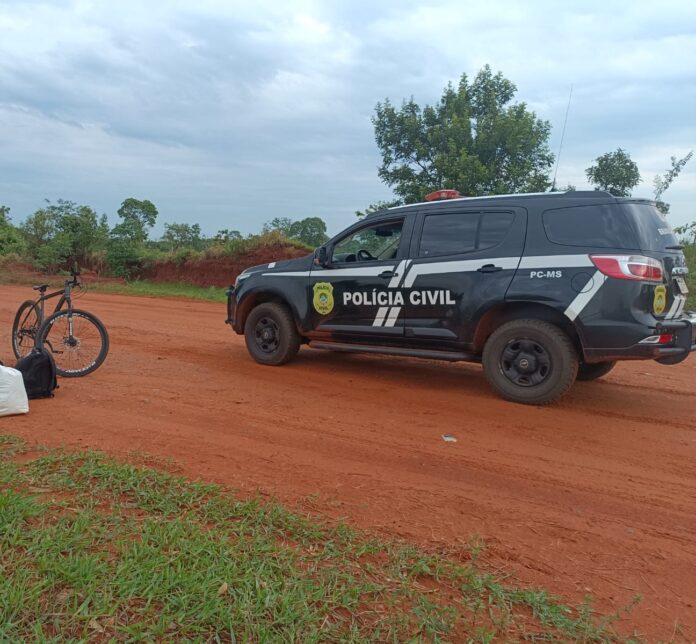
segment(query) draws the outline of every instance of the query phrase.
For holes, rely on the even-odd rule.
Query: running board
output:
[[[439,360],[455,362],[459,361],[476,362],[480,362],[480,357],[475,355],[462,352],[455,352],[394,347],[330,342],[313,341],[308,344],[310,348],[343,352],[348,352],[378,354],[410,357]]]

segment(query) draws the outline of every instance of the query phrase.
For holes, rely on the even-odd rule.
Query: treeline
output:
[[[111,228],[105,214],[99,215],[92,207],[61,199],[54,203],[49,202],[17,225],[12,222],[9,208],[0,204],[0,257],[28,261],[37,269],[49,272],[64,269],[75,261],[82,265],[108,275],[129,279],[135,277],[150,262],[169,259],[181,261],[197,256],[206,257],[238,254],[266,245],[291,244],[309,251],[327,240],[325,221],[317,217],[294,220],[287,218],[277,218],[265,223],[259,234],[243,235],[237,230],[223,229],[210,238],[203,235],[199,224],[179,223],[165,223],[163,237],[151,240],[150,235],[159,213],[152,201],[129,198],[124,200],[117,212],[119,222]]]

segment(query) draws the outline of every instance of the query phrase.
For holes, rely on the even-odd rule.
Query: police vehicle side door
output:
[[[311,270],[308,291],[311,328],[310,337],[343,341],[365,338],[403,338],[403,315],[399,315],[403,308],[398,303],[396,284],[403,276],[402,268],[405,263],[411,238],[415,213],[414,213],[358,223],[326,244],[326,265],[314,265]]]
[[[403,285],[408,291],[409,302],[405,311],[405,336],[426,344],[449,342],[458,345],[472,343],[476,324],[482,315],[491,307],[504,301],[507,290],[519,265],[525,242],[527,214],[525,209],[505,206],[483,208],[479,206],[421,213],[418,219],[410,253],[412,261]]]

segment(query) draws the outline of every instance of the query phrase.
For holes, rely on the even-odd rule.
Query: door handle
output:
[[[486,264],[477,269],[478,272],[485,273],[490,273],[497,272],[503,270],[503,268],[499,266],[495,266],[494,264]]]
[[[397,277],[398,275],[399,274],[394,271],[393,271],[388,270],[384,271],[378,275],[380,278],[389,279],[387,278]]]

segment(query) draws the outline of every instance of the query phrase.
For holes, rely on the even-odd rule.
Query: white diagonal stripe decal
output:
[[[374,327],[379,327],[383,324],[388,311],[390,307],[379,307],[374,321],[372,325]]]
[[[678,317],[684,307],[686,300],[684,296],[678,294],[674,296],[673,302],[665,318],[666,319],[672,319]]]
[[[394,327],[402,307],[392,307],[390,311],[384,326],[387,327]]]
[[[440,262],[420,263],[412,265],[403,285],[403,286],[409,289],[420,275],[435,274],[445,274],[459,272],[469,272],[478,270],[485,264],[493,263],[505,270],[516,269],[520,262],[519,257],[510,257],[506,258],[486,258]]]
[[[682,296],[682,301],[675,316],[677,318],[681,317],[685,308],[687,300],[686,296]]]
[[[396,288],[403,279],[405,271],[407,264],[407,260],[402,260],[398,265],[395,270],[395,274],[390,281],[388,285],[389,288]]]
[[[598,269],[591,278],[592,284],[589,290],[579,293],[566,310],[565,314],[571,321],[575,320],[600,289],[607,278]]]
[[[593,266],[592,262],[587,254],[582,255],[561,255],[539,256],[529,256],[523,257],[519,265],[519,269],[559,268],[569,268],[576,267]]]
[[[311,271],[265,272],[263,276],[281,276],[296,277],[309,276],[320,279],[326,277],[350,277],[377,276],[384,271],[393,270],[394,265],[385,265],[381,266],[361,267],[351,267],[332,269],[315,269]]]

